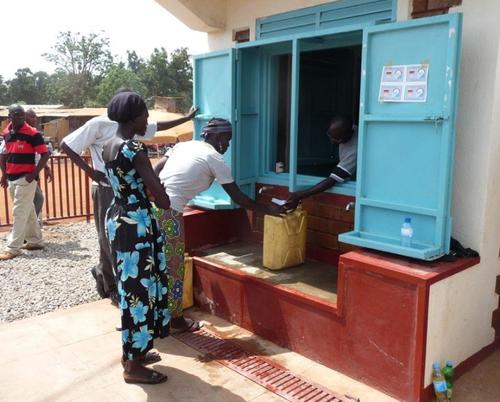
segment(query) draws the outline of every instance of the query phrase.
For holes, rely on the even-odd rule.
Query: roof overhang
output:
[[[154,0],[178,19],[190,28],[197,31],[206,32],[213,32],[225,29],[226,19],[226,12],[227,0],[211,0],[208,2],[205,0]]]

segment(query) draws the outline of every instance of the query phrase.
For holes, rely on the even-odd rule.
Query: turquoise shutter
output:
[[[234,173],[236,182],[242,191],[249,197],[254,198],[255,194],[255,184],[258,173],[258,168],[259,158],[255,156],[259,154],[260,113],[260,109],[262,101],[261,96],[261,76],[260,72],[261,62],[261,56],[260,49],[251,47],[246,49],[236,49],[237,55],[236,65],[237,89],[236,93],[235,132],[232,142],[235,149],[236,156]]]
[[[227,119],[233,123],[233,138],[234,136],[234,123],[233,119],[234,101],[234,81],[235,77],[234,58],[234,49],[223,50],[194,57],[194,103],[200,110],[194,121],[194,139],[200,140],[200,130],[211,118],[216,117]],[[226,209],[233,208],[232,201],[225,191],[218,183],[214,182],[211,187],[194,198],[191,203],[198,206],[210,209]],[[224,155],[224,160],[232,169],[234,176],[234,143],[229,148]]]
[[[339,236],[342,242],[426,260],[436,259],[449,251],[451,227],[450,204],[454,149],[455,123],[462,14],[449,15],[427,18],[366,28],[364,34],[361,91],[355,221],[354,231]],[[427,98],[425,102],[396,103],[379,101],[379,92],[383,66],[414,65],[428,64],[428,77]],[[402,247],[400,237],[400,229],[405,217],[411,217],[414,235],[411,247]]]

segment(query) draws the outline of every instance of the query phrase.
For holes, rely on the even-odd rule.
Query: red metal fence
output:
[[[44,172],[41,173],[39,184],[44,194],[45,199],[43,207],[43,221],[50,221],[84,217],[89,221],[93,215],[93,205],[91,197],[91,179],[65,155],[60,156],[51,156],[48,163],[52,171],[53,179],[50,183],[45,176]],[[8,189],[0,189],[1,198],[0,219],[0,227],[10,226],[12,223],[12,205]],[[88,163],[91,157],[83,157]]]

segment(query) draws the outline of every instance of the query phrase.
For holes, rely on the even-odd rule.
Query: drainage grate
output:
[[[252,355],[230,341],[223,339],[203,328],[195,333],[182,333],[174,335],[175,338],[213,359],[264,387],[289,401],[312,402],[351,402],[360,400],[347,396],[341,396],[297,376],[273,361],[265,357]]]

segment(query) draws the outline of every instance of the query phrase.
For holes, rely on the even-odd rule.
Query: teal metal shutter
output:
[[[258,173],[259,153],[260,113],[260,109],[262,101],[261,96],[261,73],[261,56],[259,48],[250,48],[246,49],[237,49],[236,71],[237,83],[235,120],[236,120],[232,143],[235,150],[235,174],[236,182],[242,191],[249,197],[254,198],[255,194],[255,184]]]
[[[212,118],[217,117],[227,119],[233,123],[233,137],[234,135],[234,121],[233,117],[234,105],[234,88],[235,76],[234,49],[223,50],[194,57],[194,104],[200,108],[199,114],[194,119],[194,139],[199,140],[201,128]],[[225,190],[215,181],[209,189],[195,197],[191,203],[198,206],[210,209],[226,209],[233,208],[232,202]],[[232,169],[234,176],[234,143],[229,148],[224,155],[224,160]]]
[[[396,8],[397,0],[339,0],[315,6],[299,9],[257,19],[256,24],[256,39],[264,39],[273,38],[324,29],[335,28],[357,24],[369,24],[390,22],[396,20]]]
[[[341,235],[340,241],[356,245],[426,260],[436,259],[449,251],[451,227],[450,206],[459,66],[462,14],[452,14],[366,28],[364,34],[361,91],[355,222],[354,231]],[[404,103],[379,101],[381,79],[383,67],[428,64],[427,97],[425,102],[412,102]],[[414,235],[411,247],[401,246],[400,229],[405,217],[411,217]],[[407,93],[411,88],[407,87],[403,92]]]

